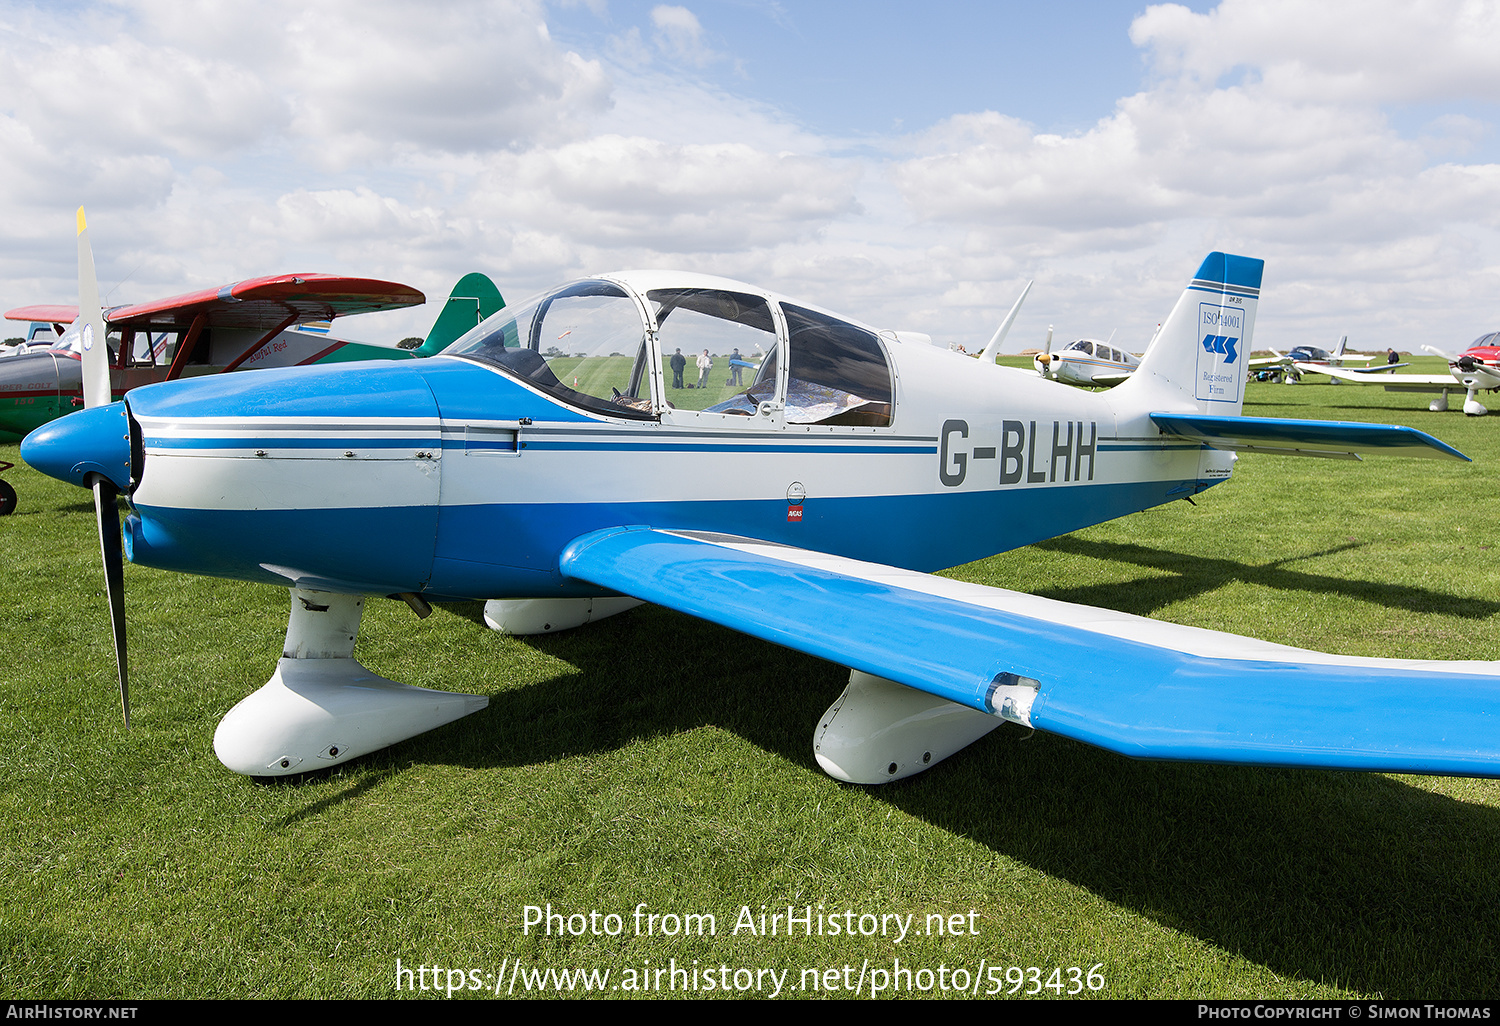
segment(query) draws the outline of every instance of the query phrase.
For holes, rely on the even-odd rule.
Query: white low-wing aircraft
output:
[[[1475,398],[1478,392],[1500,389],[1500,331],[1479,336],[1463,353],[1455,356],[1431,346],[1422,346],[1426,350],[1447,360],[1449,364],[1449,373],[1445,375],[1403,374],[1372,375],[1327,369],[1319,370],[1336,380],[1365,385],[1377,384],[1385,387],[1387,391],[1441,393],[1428,407],[1433,412],[1446,412],[1449,408],[1449,391],[1463,389],[1466,394],[1462,412],[1470,416],[1483,416],[1489,411]]]
[[[1034,364],[1040,376],[1065,383],[1087,387],[1096,386],[1112,387],[1122,383],[1140,366],[1140,359],[1106,341],[1079,338],[1056,353],[1050,351],[1050,329],[1046,352],[1034,357]]]
[[[910,344],[815,307],[719,277],[655,271],[603,275],[570,283],[494,315],[432,360],[261,371],[146,386],[43,427],[25,441],[22,456],[44,473],[95,488],[123,689],[126,674],[116,493],[129,497],[124,552],[143,565],[289,587],[291,611],[283,655],[268,683],[225,715],[214,749],[229,768],[252,775],[291,775],[337,764],[485,707],[486,697],[411,688],[376,676],[353,658],[365,596],[398,596],[420,613],[431,599],[485,599],[491,626],[520,634],[573,627],[648,600],[852,667],[850,685],[815,726],[817,762],[836,778],[873,784],[921,772],[1009,719],[1139,757],[1500,776],[1500,668],[1490,663],[1443,663],[1333,656],[933,577],[933,571],[1197,493],[1229,477],[1237,449],[1354,458],[1369,451],[1464,459],[1445,444],[1409,428],[1240,416],[1262,261],[1213,252],[1204,260],[1130,380],[1111,392],[1085,392],[924,344]],[[664,354],[725,349],[767,353],[747,385],[696,410],[672,404],[701,390],[668,391]]]

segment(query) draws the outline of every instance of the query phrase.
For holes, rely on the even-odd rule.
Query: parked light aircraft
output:
[[[64,333],[64,326],[34,321],[29,324],[26,336],[13,342],[9,341],[0,349],[0,358],[8,358],[57,347],[61,344],[61,337]]]
[[[423,345],[413,349],[348,341],[306,324],[352,314],[403,308],[424,302],[422,293],[408,286],[369,279],[303,273],[264,277],[160,301],[116,307],[104,314],[113,345],[109,370],[113,397],[144,384],[219,372],[382,359],[403,360],[436,353],[505,303],[492,282],[484,274],[470,273],[456,284]],[[83,406],[80,324],[49,340],[39,333],[27,352],[0,362],[0,441],[18,441],[32,429]],[[77,307],[46,304],[10,310],[5,318],[62,327],[75,324]],[[13,512],[17,498],[10,483],[0,480],[0,516]]]
[[[301,273],[260,278],[160,301],[116,307],[105,315],[106,325],[119,333],[111,358],[111,387],[115,396],[144,383],[241,367],[284,366],[338,357],[349,345],[318,335],[287,332],[294,324],[347,314],[399,308],[424,302],[424,297],[415,289],[389,282]],[[0,366],[0,431],[19,439],[36,426],[72,410],[82,388],[78,359],[81,349],[74,332],[58,338],[44,352],[19,355]],[[75,323],[76,307],[44,304],[7,311],[6,319],[67,325]],[[169,362],[154,338],[137,340],[139,335],[174,335],[176,344]],[[386,355],[375,347],[356,346],[352,355],[358,359]],[[407,359],[408,353],[391,350],[391,354]]]
[[[1140,364],[1140,359],[1106,341],[1079,338],[1055,354],[1050,351],[1051,334],[1049,329],[1047,351],[1033,358],[1036,369],[1043,377],[1074,385],[1111,387],[1120,384],[1133,374]]]
[[[1009,719],[1137,757],[1436,773],[1500,775],[1500,667],[1335,656],[933,577],[926,573],[1197,493],[1228,478],[1238,450],[1357,458],[1360,451],[1466,458],[1413,428],[1240,416],[1263,262],[1214,252],[1204,260],[1130,380],[1110,392],[1081,391],[925,344],[909,344],[819,308],[723,278],[651,270],[576,280],[493,316],[432,360],[272,370],[148,385],[113,403],[104,387],[90,388],[90,408],[33,432],[22,454],[38,470],[94,489],[125,709],[126,664],[117,494],[129,498],[123,551],[141,565],[288,587],[291,611],[283,653],[268,683],[224,716],[213,741],[220,760],[241,774],[281,776],[334,765],[484,708],[486,697],[410,688],[367,671],[353,656],[366,595],[399,597],[420,613],[431,599],[486,599],[490,624],[516,634],[575,627],[646,600],[852,667],[850,684],[814,729],[816,761],[836,778],[872,784],[921,772]],[[768,352],[748,386],[700,410],[670,403],[662,354],[732,338],[740,350]],[[80,211],[81,293],[96,296]],[[543,355],[567,331],[569,351]]]
[[[1359,384],[1378,384],[1393,392],[1436,392],[1441,394],[1428,405],[1431,412],[1446,412],[1449,408],[1449,392],[1460,388],[1467,392],[1462,411],[1468,416],[1484,416],[1489,410],[1475,398],[1478,392],[1500,389],[1500,331],[1481,335],[1464,353],[1455,356],[1431,346],[1422,346],[1426,350],[1447,360],[1450,372],[1446,375],[1392,374],[1376,377],[1344,372],[1323,371],[1338,380]]]
[[[1357,362],[1368,364],[1378,358],[1374,355],[1346,353],[1348,335],[1343,335],[1332,352],[1313,346],[1306,345],[1294,347],[1284,355],[1272,349],[1273,357],[1254,358],[1250,362],[1250,368],[1257,380],[1284,380],[1288,383],[1299,383],[1304,375],[1309,373],[1326,374],[1329,368],[1342,368],[1354,374],[1383,374],[1405,365],[1401,363],[1355,368],[1346,365]]]

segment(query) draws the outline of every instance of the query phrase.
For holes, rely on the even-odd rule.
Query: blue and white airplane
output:
[[[1346,375],[1373,375],[1388,374],[1405,363],[1382,363],[1377,366],[1353,367],[1348,365],[1358,362],[1370,364],[1379,357],[1371,354],[1346,353],[1348,335],[1343,335],[1332,352],[1310,345],[1299,345],[1283,355],[1272,348],[1273,357],[1257,358],[1250,360],[1250,369],[1256,380],[1280,380],[1290,384],[1298,384],[1306,374],[1328,374],[1335,385]],[[1333,374],[1337,368],[1343,374]]]
[[[420,613],[432,599],[485,599],[491,626],[518,634],[578,626],[647,600],[851,667],[850,684],[814,728],[816,761],[837,779],[873,784],[919,773],[1008,720],[1144,758],[1500,776],[1500,664],[1339,657],[929,576],[944,568],[1198,493],[1228,478],[1239,450],[1347,457],[1373,451],[1464,460],[1459,452],[1412,428],[1240,416],[1263,262],[1216,252],[1205,258],[1131,378],[1111,392],[1087,392],[882,332],[807,304],[722,278],[654,270],[604,275],[566,284],[492,316],[432,360],[272,370],[143,386],[116,403],[100,388],[87,409],[33,432],[22,453],[35,468],[95,490],[123,691],[126,675],[116,494],[129,498],[123,551],[141,565],[288,587],[292,606],[283,655],[268,683],[225,715],[213,742],[221,761],[238,773],[277,776],[333,766],[485,707],[486,697],[411,688],[377,676],[353,658],[365,597],[400,597]],[[727,348],[768,353],[748,385],[729,394],[667,389],[665,354]],[[98,309],[80,213],[82,309]]]

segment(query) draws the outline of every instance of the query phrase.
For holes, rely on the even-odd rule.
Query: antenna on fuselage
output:
[[[1000,348],[1017,315],[1022,304],[1035,280],[1028,280],[1015,303],[989,342],[979,355],[979,360],[994,364]]]

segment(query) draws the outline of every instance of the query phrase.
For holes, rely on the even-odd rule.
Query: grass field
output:
[[[419,622],[398,602],[371,600],[357,653],[370,669],[408,683],[489,693],[487,711],[301,784],[266,785],[227,772],[211,753],[217,719],[271,674],[286,625],[286,591],[126,567],[135,727],[121,728],[91,508],[85,494],[19,467],[5,475],[21,492],[18,513],[0,522],[6,668],[0,694],[0,880],[0,983],[7,997],[394,997],[455,978],[485,983],[521,968],[610,972],[608,988],[651,982],[651,969],[692,969],[760,996],[783,971],[783,996],[836,995],[874,968],[919,996],[964,981],[1009,992],[1021,966],[1021,988],[1052,998],[1096,966],[1100,997],[1473,997],[1499,994],[1500,782],[1145,763],[1008,726],[924,775],[879,789],[840,785],[817,771],[810,749],[815,720],[845,684],[845,670],[650,606],[556,637],[504,639],[483,628],[478,606],[448,606]],[[1442,658],[1499,658],[1500,419],[1426,413],[1426,398],[1346,386],[1250,384],[1246,414],[1410,423],[1473,455],[1474,464],[1374,458],[1362,464],[1247,455],[1230,481],[1200,496],[951,571],[967,579],[1330,651]],[[762,907],[876,915],[957,916],[957,935],[772,937],[732,930],[743,906],[758,917]],[[522,929],[527,905],[566,914],[621,915],[620,935],[545,937]],[[717,916],[715,936],[637,936],[632,913]],[[645,995],[681,996],[686,979],[665,973]]]

